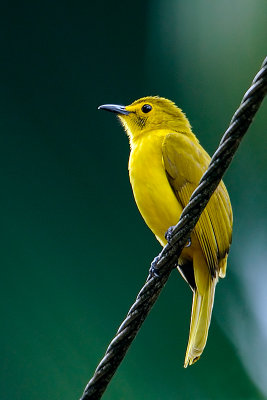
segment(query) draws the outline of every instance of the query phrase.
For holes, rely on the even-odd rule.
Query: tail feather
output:
[[[214,299],[215,289],[218,279],[219,278],[211,278],[210,274],[205,274],[205,285],[203,281],[201,283],[201,291],[199,290],[198,285],[193,294],[193,301],[192,306],[189,339],[185,359],[184,365],[185,369],[188,365],[191,365],[197,361],[200,357],[203,351],[206,344],[212,311]]]

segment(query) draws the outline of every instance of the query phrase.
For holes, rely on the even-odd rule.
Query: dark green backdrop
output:
[[[91,1],[55,2],[26,1],[2,4],[0,14],[1,67],[0,114],[1,135],[0,156],[1,217],[0,338],[1,353],[0,400],[77,400],[146,277],[149,264],[161,248],[140,217],[133,199],[127,173],[128,147],[127,138],[113,116],[97,111],[97,105],[110,102],[126,104],[144,95],[161,95],[172,99],[186,112],[200,141],[210,153],[214,151],[232,115],[266,54],[266,24],[267,4],[265,0],[227,0],[216,2],[205,0],[158,0],[127,2]],[[188,333],[191,302],[191,292],[177,272],[173,274],[104,396],[108,399],[147,400],[208,399],[215,400],[264,399],[267,393],[266,241],[266,149],[266,103],[260,110],[225,179],[232,201],[235,219],[233,240],[227,278],[218,285],[208,344],[200,362],[186,370],[182,368]]]

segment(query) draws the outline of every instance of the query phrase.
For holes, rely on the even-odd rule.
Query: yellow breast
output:
[[[162,245],[166,245],[165,233],[170,226],[175,225],[178,221],[182,211],[182,207],[175,196],[167,178],[162,159],[162,143],[165,132],[160,132],[147,134],[140,138],[132,146],[129,162],[129,174],[135,200],[139,210],[146,223]]]

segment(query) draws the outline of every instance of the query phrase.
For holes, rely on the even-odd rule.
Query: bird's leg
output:
[[[151,264],[151,266],[149,270],[149,276],[154,277],[160,278],[159,277],[161,276],[158,273],[158,271],[157,264],[160,258],[158,255],[157,257],[155,257]]]

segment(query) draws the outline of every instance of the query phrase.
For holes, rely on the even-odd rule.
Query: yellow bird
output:
[[[139,99],[127,106],[107,104],[98,108],[116,113],[120,120],[129,138],[130,143],[129,174],[135,200],[141,215],[162,246],[167,243],[165,235],[169,228],[177,223],[183,209],[187,204],[191,195],[209,164],[210,158],[193,133],[189,122],[184,113],[170,100],[164,98],[151,96]],[[225,277],[229,249],[231,242],[233,217],[230,200],[224,183],[221,181],[201,216],[192,233],[189,245],[183,249],[178,261],[178,269],[193,291],[193,298],[189,338],[185,358],[184,367],[190,365],[197,361],[202,353],[206,344],[214,300],[215,288],[219,278]]]

